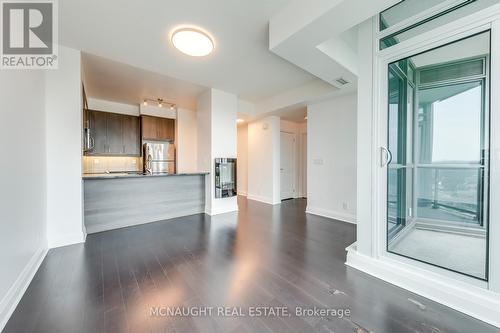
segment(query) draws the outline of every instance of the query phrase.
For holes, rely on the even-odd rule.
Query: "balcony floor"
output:
[[[414,228],[405,235],[401,237],[393,247],[390,248],[391,252],[400,254],[423,261],[464,273],[468,275],[477,276],[484,276],[486,260],[486,238],[468,236],[459,234],[437,231],[425,230]]]

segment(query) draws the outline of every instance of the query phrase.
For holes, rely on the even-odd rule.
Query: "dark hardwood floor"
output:
[[[451,309],[388,284],[345,266],[345,247],[355,241],[355,225],[304,214],[306,200],[292,200],[275,207],[239,198],[240,212],[215,216],[197,215],[90,235],[85,244],[55,249],[50,251],[3,332],[189,332],[384,332],[482,332],[500,332],[493,327]],[[237,306],[246,316],[151,316],[151,307],[176,307],[193,310],[198,306]],[[296,317],[295,307],[349,309],[351,316]],[[256,306],[287,307],[292,315],[281,317],[264,316],[252,318],[247,311]]]

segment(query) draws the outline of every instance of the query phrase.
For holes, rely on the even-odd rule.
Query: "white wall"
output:
[[[358,91],[364,92],[358,95],[357,122],[357,162],[359,166],[357,172],[357,248],[360,253],[367,255],[372,255],[372,227],[373,223],[372,210],[372,167],[374,164],[374,157],[372,151],[372,129],[373,107],[373,64],[373,22],[374,18],[361,23],[358,29],[358,67],[359,71],[358,86]]]
[[[238,100],[236,96],[216,89],[209,89],[199,97],[198,102],[197,118],[198,132],[198,167],[200,171],[206,171],[211,173],[206,178],[206,213],[212,215],[224,213],[238,210],[237,201],[237,197],[223,198],[215,199],[214,164],[214,158],[237,158],[237,125],[236,120],[238,108]]]
[[[142,115],[147,115],[159,117],[175,119],[176,117],[176,111],[174,108],[173,110],[167,105],[160,107],[154,104],[142,105],[144,104],[129,104],[93,98],[87,97],[87,100],[89,109],[107,112],[137,116]]]
[[[59,51],[59,69],[46,71],[45,89],[46,93],[45,102],[46,116],[45,120],[46,128],[47,164],[47,233],[49,247],[54,247],[83,242],[85,238],[83,222],[82,173],[82,135],[81,56],[80,51],[60,46]]]
[[[139,104],[135,105],[115,102],[106,100],[91,98],[87,97],[88,108],[93,110],[123,114],[135,116],[139,116]]]
[[[211,134],[211,91],[208,90],[199,96],[197,106],[197,163],[199,171],[207,172],[211,172],[211,143],[212,139]]]
[[[178,173],[189,172],[198,172],[197,161],[197,115],[195,111],[180,108],[177,110],[176,135],[177,171]]]
[[[250,199],[260,201],[271,204],[278,204],[281,202],[280,197],[280,121],[279,117],[271,116],[253,122],[248,125],[248,192],[247,197]]]
[[[237,129],[237,190],[239,195],[247,196],[248,186],[248,124],[240,124]]]
[[[307,147],[308,151],[307,178],[307,189],[308,196],[307,212],[349,222],[356,222],[356,214],[356,111],[357,97],[354,93],[316,104],[308,106],[308,115],[307,132],[308,138]]]
[[[212,161],[216,158],[237,158],[237,122],[238,100],[236,95],[230,94],[220,90],[212,89]],[[238,210],[237,201],[237,197],[215,199],[215,184],[212,185],[212,198],[211,215],[215,214],[229,212]],[[211,180],[213,181],[214,167],[213,161],[212,166]]]
[[[139,107],[141,116],[142,115],[146,115],[165,118],[176,119],[176,112],[175,108],[171,108],[167,105],[160,107],[156,105],[153,105],[149,104],[145,107],[142,103]]]
[[[47,247],[46,232],[46,155],[44,96],[44,72],[40,70],[36,71],[22,70],[5,70],[0,72],[0,239],[0,331],[1,331],[44,256]]]

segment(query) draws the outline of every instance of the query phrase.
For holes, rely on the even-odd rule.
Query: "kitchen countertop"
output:
[[[183,176],[202,175],[206,175],[210,173],[204,172],[182,173],[174,173],[176,174],[169,173],[147,174],[140,172],[124,172],[122,173],[105,173],[83,174],[82,177],[83,180],[88,180],[111,179],[131,178],[152,177],[164,177]]]

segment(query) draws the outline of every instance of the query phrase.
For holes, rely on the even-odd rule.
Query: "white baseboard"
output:
[[[84,243],[86,239],[86,233],[82,232],[83,233],[64,235],[66,236],[56,238],[54,239],[49,239],[48,243],[48,247],[51,248],[56,248],[71,245],[82,243]]]
[[[307,206],[306,210],[306,214],[307,213],[324,217],[349,223],[356,224],[356,216],[351,214],[340,212],[313,207]]]
[[[500,328],[500,294],[475,286],[419,268],[383,257],[377,258],[373,258],[359,253],[354,244],[347,248],[347,265],[371,275],[382,280],[417,294],[461,312],[495,326]]]
[[[224,214],[226,213],[237,212],[239,209],[237,205],[234,207],[225,207],[214,209],[208,209],[208,207],[205,211],[205,214],[212,216],[215,215]]]
[[[34,254],[26,265],[23,270],[2,300],[0,302],[0,332],[3,330],[13,312],[17,306],[32,280],[46,255],[49,249],[41,249]]]
[[[281,203],[281,201],[277,202],[273,202],[272,198],[270,198],[263,196],[248,194],[247,195],[247,199],[256,201],[264,203],[271,205],[276,205]]]

